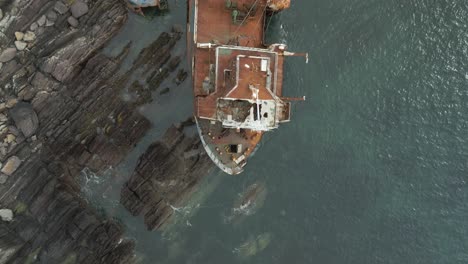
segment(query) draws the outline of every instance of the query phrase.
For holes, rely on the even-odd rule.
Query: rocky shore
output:
[[[117,75],[121,64],[131,47],[130,43],[116,58],[105,57],[100,51],[119,30],[126,21],[127,11],[122,1],[94,0],[52,1],[47,0],[0,1],[0,224],[0,263],[134,263],[134,242],[123,238],[123,228],[116,222],[102,217],[79,196],[80,188],[75,179],[85,166],[96,172],[118,164],[150,128],[150,122],[137,112],[137,107],[152,100],[150,95],[177,67],[181,60],[171,55],[171,49],[181,37],[181,31],[175,28],[170,33],[164,33],[149,47],[143,50],[131,68],[125,74]],[[204,156],[199,154],[199,142],[185,137],[179,128],[171,128],[163,141],[152,146],[147,157],[160,162],[161,168],[151,179],[161,180],[174,188],[183,187],[190,190],[192,180],[180,178],[187,183],[173,186],[171,180],[188,169],[205,170],[206,166],[199,162]],[[151,210],[154,201],[137,206],[133,198],[125,196],[125,203],[134,215],[144,212],[149,226],[153,229],[161,225],[166,217],[168,209],[162,205]],[[130,179],[126,190],[139,193],[142,181]],[[176,84],[182,82],[188,75],[182,69],[174,80]],[[177,206],[176,196],[183,192],[175,192],[164,200]],[[139,167],[136,172],[147,180],[145,168]],[[130,100],[122,101],[122,93],[130,94]],[[184,158],[174,158],[173,154],[181,154]],[[151,174],[157,168],[150,165]],[[179,171],[181,164],[186,169]],[[167,187],[164,192],[173,190]]]
[[[174,213],[184,206],[202,178],[208,174],[211,169],[213,169],[213,165],[203,148],[198,135],[188,136],[183,130],[189,126],[194,126],[193,122],[186,122],[177,126],[173,126],[168,129],[162,139],[152,144],[140,158],[134,173],[121,190],[121,204],[135,216],[143,215],[146,227],[150,230],[154,230],[163,228],[171,221],[168,221]]]

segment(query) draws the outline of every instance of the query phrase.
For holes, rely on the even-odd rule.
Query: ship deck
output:
[[[253,152],[260,141],[264,132],[257,129],[227,128],[223,126],[223,118],[232,119],[250,113],[258,118],[258,114],[252,112],[250,103],[254,105],[262,104],[264,109],[270,109],[268,125],[275,126],[274,106],[282,93],[284,55],[279,46],[265,47],[263,43],[267,4],[268,0],[231,0],[236,3],[236,8],[228,8],[225,0],[195,0],[195,12],[193,76],[193,83],[195,115],[200,136],[206,151],[219,168],[230,174],[237,174],[241,172],[248,158]],[[221,107],[218,103],[221,99],[240,103],[238,108],[229,108],[229,103],[224,103],[228,109]],[[238,19],[234,19],[236,13]]]

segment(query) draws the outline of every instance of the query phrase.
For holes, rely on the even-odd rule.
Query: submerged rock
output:
[[[9,113],[11,117],[14,121],[16,125],[21,131],[25,137],[29,137],[33,135],[36,131],[39,126],[39,122],[38,117],[35,111],[30,103],[22,102],[17,104],[11,109],[10,109]]]
[[[266,249],[271,242],[273,236],[272,234],[267,232],[259,235],[256,237],[250,237],[237,248],[232,252],[236,253],[239,257],[243,258],[246,258],[254,256]]]
[[[251,215],[257,212],[263,205],[266,198],[267,190],[264,182],[258,182],[251,185],[241,194],[239,194],[239,198],[235,202],[231,210],[229,215],[225,219],[225,223],[231,223],[238,224],[243,221],[246,217]]]

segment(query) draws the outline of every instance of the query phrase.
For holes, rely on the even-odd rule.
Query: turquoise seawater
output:
[[[208,177],[205,186],[212,186],[214,190],[200,189],[205,196],[186,210],[191,212],[189,217],[167,234],[145,231],[141,218],[133,218],[118,205],[119,181],[115,184],[115,193],[104,197],[96,190],[106,182],[105,176],[88,184],[86,193],[95,204],[122,221],[127,228],[128,236],[136,240],[138,255],[142,263],[269,263],[376,264],[381,263],[468,264],[468,0],[293,0],[290,9],[276,16],[269,26],[269,40],[286,43],[291,51],[309,52],[310,61],[307,65],[302,58],[288,58],[285,67],[285,96],[307,96],[307,101],[295,104],[291,122],[268,134],[241,176],[232,177],[216,172]],[[157,139],[170,123],[180,121],[191,112],[191,83],[185,83],[166,99],[156,96],[155,103],[141,110],[152,120],[154,127],[119,170],[126,178],[132,172],[137,157],[148,144]],[[268,191],[263,206],[238,224],[225,224],[225,218],[240,193],[256,181],[264,182]],[[132,17],[127,27],[131,29],[119,35],[114,45],[127,39],[140,43],[149,43],[151,39],[143,30],[185,22],[185,9],[183,1],[179,2],[166,17],[148,21]],[[249,256],[241,255],[250,246]]]

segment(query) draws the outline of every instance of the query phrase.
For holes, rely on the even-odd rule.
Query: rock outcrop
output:
[[[131,69],[121,76],[116,75],[128,51],[129,45],[118,57],[110,58],[100,53],[101,48],[117,33],[126,20],[127,11],[122,1],[92,0],[81,2],[79,7],[68,6],[74,1],[18,0],[0,7],[6,12],[0,23],[0,52],[4,57],[0,72],[0,184],[0,207],[11,211],[14,216],[12,221],[0,221],[0,263],[27,263],[34,261],[41,263],[134,263],[133,241],[123,239],[123,229],[119,224],[100,215],[80,197],[76,177],[83,168],[87,167],[97,172],[118,164],[150,128],[150,122],[136,111],[137,107],[148,100],[148,91],[154,90],[168,76],[160,74],[153,69],[164,69],[171,56],[170,50],[181,37],[181,33],[176,31],[162,34],[150,47],[143,51]],[[141,86],[140,93],[135,93],[131,101],[123,101],[120,96],[129,84],[130,79],[137,73],[148,77],[148,83]],[[25,48],[15,51],[15,32],[30,32]],[[70,28],[68,19],[72,16],[78,18],[74,27]]]
[[[172,126],[167,130],[162,140],[152,144],[140,158],[134,173],[121,190],[121,204],[134,215],[143,215],[145,224],[149,230],[161,229],[170,222],[170,219],[176,209],[184,205],[201,180],[213,167],[211,160],[206,154],[200,141],[198,135],[192,136],[188,136],[183,132],[186,125]]]

